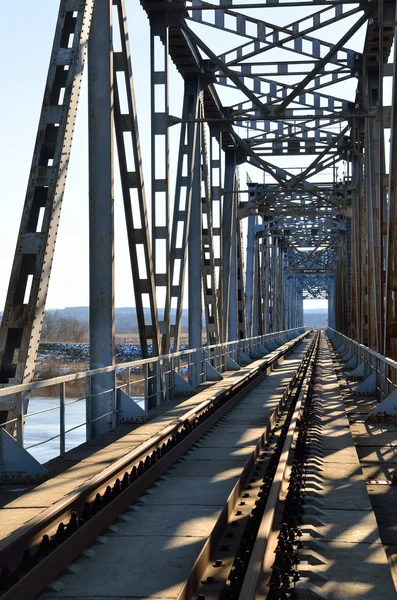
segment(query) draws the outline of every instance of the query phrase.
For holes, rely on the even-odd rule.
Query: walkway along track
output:
[[[158,434],[130,452],[124,458],[117,461],[88,482],[31,520],[20,530],[0,543],[0,593],[3,600],[16,600],[34,598],[70,563],[135,501],[171,466],[222,417],[233,408],[285,357],[307,336],[306,332],[265,357],[256,368],[252,369],[234,385],[199,404]],[[294,383],[294,377],[278,402],[281,408]],[[277,407],[268,423],[274,423],[278,413]]]

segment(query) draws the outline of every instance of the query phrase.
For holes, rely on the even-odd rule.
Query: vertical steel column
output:
[[[244,339],[247,337],[246,310],[246,305],[245,301],[246,297],[245,290],[245,279],[244,256],[241,221],[237,218],[236,223],[237,251],[237,305],[238,327],[238,339]],[[236,208],[236,214],[237,212],[237,206]]]
[[[285,327],[287,329],[291,329],[297,327],[299,317],[298,298],[298,293],[296,283],[296,277],[290,274],[284,276],[285,304],[285,312],[286,316]]]
[[[340,261],[340,245],[339,238],[340,237],[336,236],[337,249],[336,250],[336,265],[335,288],[335,303],[334,307],[335,313],[335,321],[337,330],[340,326],[340,314],[341,310],[340,307],[341,299],[341,295],[343,292],[341,288],[342,275],[341,270],[342,267]]]
[[[289,328],[299,327],[300,315],[300,298],[297,287],[296,283],[295,278],[290,276],[289,278],[290,280],[291,300],[290,323]]]
[[[290,293],[290,299],[291,305],[289,313],[290,314],[289,321],[289,327],[286,323],[286,328],[294,328],[298,326],[297,324],[299,320],[299,298],[298,291],[295,279],[291,274],[287,278],[289,279]]]
[[[366,183],[367,173],[367,150],[364,159],[364,165],[365,177],[362,188],[361,197],[361,210],[359,210],[360,222],[360,230],[361,244],[360,248],[361,256],[361,271],[360,275],[361,281],[361,315],[360,326],[362,343],[365,345],[369,345],[368,320],[368,306],[369,302],[368,289],[368,254],[369,250],[368,215],[368,192]]]
[[[253,285],[253,302],[252,331],[251,336],[253,337],[264,334],[264,317],[263,319],[264,302],[263,298],[264,294],[264,282],[263,259],[262,255],[263,251],[263,238],[258,239],[254,239],[254,262]],[[250,337],[248,333],[246,337]]]
[[[229,269],[229,299],[228,318],[229,322],[228,327],[228,338],[230,341],[238,339],[238,307],[237,296],[238,280],[237,276],[238,256],[238,245],[239,241],[237,238],[237,191],[238,187],[237,172],[236,168],[233,184],[233,191],[231,199],[232,203],[231,207],[231,237],[229,242],[231,254],[231,257]]]
[[[222,211],[221,239],[222,263],[221,271],[222,277],[221,281],[222,331],[222,341],[228,341],[229,337],[230,299],[230,291],[232,283],[231,277],[232,255],[232,244],[234,232],[235,214],[234,206],[235,202],[234,189],[236,162],[235,150],[225,151],[225,181],[224,188],[225,190]]]
[[[362,120],[354,119],[352,125],[352,143],[353,147],[352,160],[352,222],[351,232],[352,238],[352,275],[351,279],[352,291],[352,338],[361,343],[361,310],[362,304],[361,299],[362,287],[361,272],[361,263],[362,257],[361,244],[360,214],[362,194],[362,177],[363,175],[361,142]]]
[[[295,278],[290,275],[289,280],[291,299],[290,317],[289,324],[289,328],[294,328],[299,326],[299,322],[300,314],[299,315],[300,307],[300,302],[299,298],[300,298],[297,287]]]
[[[351,218],[347,217],[345,218],[346,225],[346,334],[348,337],[352,337],[352,302],[351,304],[352,296],[352,237]]]
[[[118,156],[131,266],[134,290],[136,312],[142,357],[147,358],[149,350],[149,341],[151,340],[152,355],[158,355],[160,343],[153,262],[151,247],[143,169],[133,77],[127,20],[124,0],[113,0],[113,4],[117,7],[117,27],[120,33],[121,50],[113,53],[114,69],[114,90],[115,126]],[[120,96],[124,97],[125,92],[127,109],[123,113]],[[132,157],[128,146],[129,139],[132,144]],[[149,303],[150,313],[144,310]]]
[[[90,368],[94,369],[114,364],[114,242],[113,145],[113,57],[111,33],[112,29],[112,0],[95,2],[88,51],[89,148],[89,210],[90,242]],[[112,428],[112,414],[115,399],[112,390],[112,376],[104,375],[93,378],[92,419],[92,436],[98,435]]]
[[[246,296],[247,318],[247,337],[253,337],[254,321],[254,275],[257,271],[255,260],[255,233],[256,215],[252,214],[248,218],[247,246],[246,271]]]
[[[221,224],[222,202],[221,190],[222,182],[222,162],[221,158],[222,140],[222,133],[218,124],[211,123],[209,127],[210,131],[210,199],[212,206],[213,239],[214,259],[214,279],[217,296],[218,320],[218,342],[222,336],[222,308],[220,291],[221,285]]]
[[[284,304],[285,314],[285,319],[286,329],[291,328],[290,323],[291,323],[292,307],[292,292],[290,279],[290,275],[284,275],[284,286],[285,300]]]
[[[335,277],[332,277],[330,286],[330,290],[328,298],[328,323],[329,327],[336,329],[336,284]]]
[[[365,134],[365,125],[362,120],[358,120],[357,133],[358,154],[356,164],[356,173],[355,178],[356,184],[355,207],[355,221],[357,225],[357,235],[356,244],[358,247],[356,251],[358,259],[357,270],[358,295],[357,302],[358,317],[357,324],[357,340],[361,343],[366,345],[368,341],[366,317],[366,310],[368,298],[367,294],[366,275],[367,248],[368,240],[366,225],[366,211],[364,175],[365,163],[365,159],[363,155],[363,145]]]
[[[275,239],[273,235],[269,235],[269,264],[268,268],[269,272],[269,323],[271,332],[275,332],[276,320],[276,314],[275,316],[276,309],[275,304],[276,300],[275,281]]]
[[[274,236],[273,245],[273,331],[279,331],[279,310],[281,299],[279,295],[279,283],[278,279],[279,275],[278,262],[279,257],[278,254],[278,238]]]
[[[392,99],[391,120],[391,133],[389,173],[389,197],[387,221],[386,254],[386,303],[385,314],[386,312],[384,339],[384,354],[395,360],[397,359],[397,70],[397,43],[394,44],[393,65]],[[394,27],[394,39],[397,40],[397,26]],[[396,22],[397,20],[397,6],[396,8]]]
[[[347,272],[346,257],[347,253],[346,246],[346,236],[343,231],[343,234],[338,235],[336,240],[337,248],[337,264],[336,287],[336,328],[340,331],[345,334],[347,333]]]
[[[162,344],[161,353],[168,353],[170,345],[170,233],[169,178],[169,136],[168,132],[169,118],[168,85],[168,33],[167,12],[154,11],[150,16],[150,58],[151,80],[151,172],[152,242],[153,262],[157,299],[157,304],[164,303],[164,314],[159,316],[159,324],[162,337]]]
[[[369,346],[378,352],[380,349],[380,321],[382,310],[382,303],[380,295],[381,291],[380,260],[381,249],[380,244],[380,211],[379,180],[380,176],[379,153],[380,136],[379,123],[368,120],[368,129],[366,145],[368,157],[367,164],[366,182],[368,187],[367,197],[368,201],[368,222],[369,244],[368,267],[368,293],[369,297],[368,310],[369,334]]]
[[[201,348],[202,344],[202,275],[203,271],[202,232],[202,210],[201,187],[201,125],[194,124],[195,134],[192,140],[188,137],[189,148],[193,156],[190,162],[191,168],[189,176],[190,186],[188,193],[190,197],[190,220],[188,224],[188,301],[189,303],[188,314],[189,348]],[[189,383],[194,387],[201,384],[201,369],[200,352],[197,350],[189,375]],[[201,101],[197,100],[198,106]]]
[[[297,285],[296,280],[295,281],[296,290],[297,298],[297,307],[298,313],[295,327],[303,326],[304,324],[304,319],[303,298],[302,289],[301,287]]]
[[[296,308],[297,312],[295,322],[293,326],[296,327],[302,327],[304,324],[304,316],[303,301],[302,288],[297,284],[296,277],[294,283],[295,283],[296,297]]]
[[[255,255],[254,262],[255,266],[253,291],[254,291],[254,323],[253,336],[266,334],[266,318],[265,295],[265,286],[266,282],[265,275],[265,226],[263,222],[256,226],[257,231],[254,249]],[[259,220],[263,220],[261,216]]]
[[[218,293],[217,280],[216,275],[214,239],[214,214],[212,196],[210,158],[207,139],[207,124],[202,123],[201,128],[202,158],[202,175],[204,191],[202,199],[202,244],[203,248],[202,267],[203,291],[205,310],[207,339],[207,343],[211,345],[219,343],[219,326]],[[201,101],[201,113],[204,117],[204,103]]]
[[[81,84],[89,34],[93,1],[61,0],[58,14],[45,89],[22,216],[0,331],[0,385],[27,383],[33,380],[54,253],[62,205]],[[13,412],[7,413],[11,406],[3,401],[0,405],[0,422],[13,418]]]
[[[186,258],[189,241],[192,200],[193,194],[199,195],[201,204],[200,175],[200,144],[200,126],[197,122],[199,105],[199,98],[200,88],[198,79],[185,81],[185,88],[183,108],[183,121],[181,125],[174,205],[171,240],[170,270],[172,285],[169,300],[171,306],[166,305],[166,312],[170,314],[170,308],[175,308],[175,313],[172,318],[171,333],[175,349],[179,348],[186,266]],[[201,259],[198,265],[201,278]],[[201,228],[201,219],[196,225]],[[201,289],[201,280],[199,286],[197,291]],[[195,189],[193,182],[198,183]],[[195,159],[199,160],[197,165]]]
[[[371,112],[371,117],[366,119],[366,135],[365,140],[366,176],[365,183],[367,212],[368,250],[368,270],[367,274],[368,290],[368,303],[366,316],[368,321],[368,345],[375,350],[379,351],[383,350],[382,336],[383,318],[383,262],[382,258],[383,252],[382,236],[383,198],[383,179],[384,165],[383,150],[382,87],[383,81],[381,76],[383,63],[381,60],[375,67],[365,64],[364,72],[365,86],[365,108]]]
[[[385,151],[384,128],[384,97],[383,93],[384,75],[384,57],[383,53],[384,35],[384,23],[387,19],[390,22],[395,23],[395,7],[390,6],[386,7],[383,0],[378,0],[378,36],[380,51],[378,75],[378,107],[376,123],[378,130],[378,137],[379,141],[377,151],[378,176],[377,177],[377,197],[378,219],[377,225],[378,247],[378,267],[379,285],[377,290],[379,310],[377,317],[379,332],[377,350],[381,354],[384,350],[384,330],[386,317],[385,312],[386,278],[386,242],[387,226],[388,192],[385,174]]]
[[[270,258],[270,249],[271,237],[266,223],[264,223],[263,251],[262,254],[262,266],[264,286],[264,333],[271,333],[271,321],[270,298],[271,267]]]
[[[284,268],[284,254],[282,250],[280,238],[276,238],[276,287],[277,309],[277,321],[276,325],[277,331],[281,331],[285,329],[284,310],[284,278],[283,274]]]
[[[189,161],[190,171],[189,175],[190,185],[188,190],[190,209],[190,217],[188,220],[188,296],[189,306],[188,310],[189,330],[189,348],[200,348],[202,344],[202,223],[201,178],[201,127],[196,124],[188,126],[188,132],[194,126],[194,133],[192,137],[188,136],[189,151],[193,154]],[[194,93],[198,94],[197,82],[194,86]],[[194,103],[194,98],[190,98],[193,105]],[[195,101],[199,104],[198,100]]]

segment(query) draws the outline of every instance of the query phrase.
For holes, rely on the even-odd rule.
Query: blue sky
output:
[[[32,0],[23,3],[23,11],[20,3],[10,3],[2,7],[2,18],[0,22],[0,46],[2,53],[0,76],[3,83],[0,99],[0,174],[2,182],[1,200],[2,212],[0,243],[0,307],[4,305],[7,287],[25,194],[44,88],[59,3],[55,0]],[[59,307],[88,304],[88,180],[87,131],[87,86],[84,80],[82,89],[59,231],[47,303],[47,307]],[[149,87],[144,84],[149,70],[148,38],[148,23],[146,15],[142,9],[131,11],[132,2],[128,2],[129,10],[129,27],[131,39],[138,108],[142,121],[142,144],[145,156],[149,158],[150,138],[148,133],[149,107]],[[122,206],[116,169],[116,197],[115,201],[116,225],[115,241],[116,245],[116,305],[122,306],[134,304]]]

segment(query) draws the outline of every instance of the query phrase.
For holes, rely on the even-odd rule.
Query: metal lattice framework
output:
[[[117,147],[142,355],[165,353],[180,343],[182,307],[189,300],[189,346],[194,347],[300,326],[303,322],[303,298],[329,298],[329,325],[379,351],[397,358],[397,230],[396,63],[387,63],[395,32],[395,1],[380,0],[357,3],[350,0],[259,1],[143,0],[133,8],[146,11],[150,26],[150,50],[151,157],[141,156],[135,96],[125,0],[61,0],[30,176],[0,334],[1,384],[29,382],[33,377],[70,154],[82,73],[88,47],[90,166],[90,319],[92,368],[114,363],[113,224],[113,135]],[[180,115],[171,114],[169,82],[170,60],[184,83],[183,109]],[[392,106],[383,102],[383,82],[392,77]],[[390,169],[386,168],[384,129],[391,128]],[[179,149],[170,149],[170,128],[179,128]],[[143,162],[151,160],[151,183],[144,185]],[[116,51],[110,31],[117,31],[121,42]],[[250,173],[246,187],[239,181],[245,167]],[[150,219],[144,190],[150,191]]]

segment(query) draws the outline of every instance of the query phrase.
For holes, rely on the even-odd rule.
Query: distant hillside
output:
[[[133,333],[137,332],[137,321],[134,307],[121,307],[115,309],[115,325],[116,333]],[[328,326],[328,309],[311,309],[304,311],[304,326],[321,328]],[[84,323],[88,323],[89,319],[89,307],[67,307],[64,309],[56,309],[63,317],[76,319]],[[182,331],[186,333],[188,326],[188,313],[187,309],[183,309],[182,314]],[[150,312],[148,308],[145,308],[145,313],[149,316]],[[175,310],[170,311],[175,315]],[[204,314],[203,316],[203,325],[204,323]],[[2,314],[0,311],[0,319]]]
[[[328,326],[328,309],[311,309],[304,311],[304,326],[311,327],[322,328]]]
[[[116,333],[129,333],[137,331],[137,321],[134,307],[121,307],[115,309],[115,323]],[[304,326],[323,328],[328,326],[328,311],[325,307],[320,309],[309,309],[304,311]],[[60,311],[63,317],[74,318],[80,321],[88,322],[89,316],[89,311],[88,307],[68,307]],[[182,331],[186,333],[188,326],[188,312],[185,308],[182,313]],[[149,309],[145,307],[145,312],[149,317]],[[171,313],[175,314],[174,309]],[[203,325],[204,323],[204,314],[203,316]]]
[[[120,307],[115,309],[115,327],[116,333],[134,333],[138,331],[135,307]],[[62,317],[75,319],[82,322],[88,323],[89,319],[89,307],[81,306],[83,307],[67,307],[58,311]],[[185,308],[182,312],[182,332],[187,331],[188,323],[188,312]],[[145,314],[149,319],[150,315],[150,308],[145,308]],[[175,314],[175,309],[172,309],[170,313]]]

